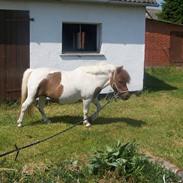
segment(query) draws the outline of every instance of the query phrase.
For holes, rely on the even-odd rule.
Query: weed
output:
[[[154,163],[154,164],[148,161],[149,160],[137,152],[137,148],[135,144],[136,143],[130,143],[122,144],[122,143],[118,141],[118,143],[112,147],[107,146],[105,150],[101,151],[97,151],[94,155],[90,160],[89,165],[89,170],[90,174],[99,175],[100,177],[105,175],[109,175],[109,172],[113,172],[112,175],[116,177],[115,178],[123,180],[125,182],[144,182],[152,183],[156,182],[157,183],[162,182],[163,178],[163,176],[166,177],[169,182],[173,182],[178,181],[178,177],[172,173],[165,169]]]

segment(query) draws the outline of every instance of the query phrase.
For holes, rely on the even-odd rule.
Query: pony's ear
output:
[[[123,66],[120,66],[116,68],[117,73],[121,72],[121,71],[123,68]]]

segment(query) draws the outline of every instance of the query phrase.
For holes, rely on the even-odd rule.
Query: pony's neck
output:
[[[107,80],[103,86],[103,89],[109,86],[111,86],[111,81],[114,71],[113,71],[109,73],[108,74]]]

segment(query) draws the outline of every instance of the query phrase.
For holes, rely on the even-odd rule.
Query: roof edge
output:
[[[130,5],[145,6],[150,6],[159,7],[159,4],[157,3],[153,3],[141,2],[143,3],[139,2],[131,2],[116,0],[105,0],[108,1],[110,3],[123,4]]]
[[[159,7],[159,5],[156,1],[156,3],[152,3],[142,2],[143,3],[139,2],[131,2],[116,0],[77,0],[79,2],[83,2],[88,3],[86,2],[91,3],[96,3],[111,4],[125,5],[136,6],[141,6],[145,7],[148,6]],[[67,2],[76,2],[76,0],[71,0],[67,0]]]
[[[168,21],[159,19],[156,19],[146,18],[146,20],[150,21],[161,22],[159,23],[169,24],[177,26],[179,26],[183,27],[183,24],[179,24]]]

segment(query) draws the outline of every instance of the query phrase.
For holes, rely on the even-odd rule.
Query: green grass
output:
[[[14,162],[15,154],[0,159],[0,168],[7,168],[19,170],[27,165],[36,164],[43,164],[47,167],[57,163],[60,163],[67,159],[78,159],[83,165],[87,162],[92,153],[98,149],[103,149],[106,145],[110,145],[119,140],[124,143],[135,141],[139,146],[140,151],[157,156],[161,157],[175,164],[181,168],[183,167],[183,83],[183,69],[170,67],[171,68],[159,68],[146,70],[145,79],[145,91],[139,96],[134,95],[127,101],[119,100],[110,104],[100,113],[100,117],[94,122],[92,127],[89,129],[82,125],[79,126],[62,135],[34,147],[21,151],[17,161]],[[52,121],[51,125],[40,122],[40,114],[35,110],[33,117],[26,117],[24,121],[24,128],[16,128],[16,122],[19,110],[18,104],[0,104],[0,152],[11,150],[16,143],[19,146],[25,145],[32,142],[53,134],[66,128],[82,119],[82,105],[80,102],[75,104],[65,105],[61,105],[51,104],[46,107],[46,112]],[[102,101],[103,105],[106,102]],[[91,111],[95,109],[93,107]]]

